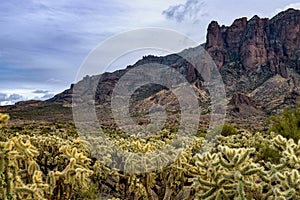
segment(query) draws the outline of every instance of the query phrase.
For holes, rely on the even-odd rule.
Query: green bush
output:
[[[282,114],[270,117],[268,121],[271,126],[270,131],[270,132],[274,132],[280,134],[286,138],[288,139],[292,138],[293,139],[297,142],[300,138],[300,106],[299,106],[294,109],[288,109],[282,112]]]
[[[221,135],[226,136],[234,135],[238,134],[238,132],[236,128],[232,125],[227,123],[225,123],[221,132]]]
[[[281,157],[280,152],[272,147],[265,144],[257,144],[256,148],[258,149],[258,155],[256,159],[254,160],[258,162],[264,160],[262,161],[270,162],[274,164],[278,164],[280,163],[280,159]]]

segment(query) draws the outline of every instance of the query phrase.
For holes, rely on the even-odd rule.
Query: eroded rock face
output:
[[[241,41],[240,52],[240,59],[243,65],[249,69],[253,69],[254,70],[259,66],[267,63],[268,59],[268,48],[269,44],[268,37],[268,28],[269,20],[267,19],[261,19],[257,16],[255,16],[250,20],[248,21]]]
[[[208,28],[207,40],[205,48],[209,50],[208,51],[212,57],[218,67],[220,67],[224,64],[226,57],[226,53],[225,51],[226,49],[224,45],[224,39],[222,33],[225,29],[220,27],[218,23],[216,21],[212,21],[214,22],[211,22]]]
[[[251,106],[255,107],[255,104],[253,100],[248,96],[244,94],[238,93],[236,94],[234,94],[232,98],[232,104],[236,105],[234,106],[239,106],[244,104],[245,105]]]
[[[233,96],[230,103],[232,107],[232,109],[230,109],[230,114],[233,116],[240,118],[247,118],[253,116],[264,116],[264,114],[259,108],[259,106],[252,98],[245,94],[239,93],[237,93],[233,95]]]
[[[279,74],[286,79],[288,76],[287,66],[300,71],[300,12],[293,9],[287,10],[287,11],[280,13],[272,19],[262,18],[255,16],[249,20],[245,18],[237,19],[230,27],[222,26],[222,27],[216,22],[211,22],[208,28],[206,48],[216,63],[218,67],[220,67],[229,62],[239,62],[248,70],[254,71],[261,66],[269,66],[274,75]]]
[[[244,17],[234,21],[231,26],[221,26],[215,21],[211,22],[208,28],[207,41],[205,44],[205,48],[211,56],[219,68],[225,85],[228,98],[233,100],[235,107],[251,108],[256,108],[255,104],[262,104],[259,107],[268,111],[283,103],[296,102],[293,98],[288,96],[290,88],[299,85],[295,80],[300,80],[300,47],[300,11],[290,9],[280,13],[272,19],[262,18],[255,16],[248,20]],[[173,54],[163,57],[151,56],[153,55],[145,56],[135,64],[123,70],[96,76],[87,77],[75,85],[82,90],[84,94],[72,94],[72,88],[47,101],[63,103],[72,101],[72,96],[94,95],[97,103],[109,102],[114,87],[122,75],[132,68],[142,65],[156,63],[172,67],[185,76],[186,80],[206,94],[204,79],[211,76],[208,67],[202,64],[199,72],[178,54]],[[163,78],[166,82],[171,84],[175,80],[171,74],[162,74]],[[146,90],[150,97],[161,90],[154,87],[150,87]],[[189,55],[201,49],[196,47],[184,51],[183,55]],[[91,90],[84,90],[91,85],[97,85],[96,94],[91,94]],[[300,89],[294,88],[295,92]]]
[[[243,17],[245,18],[236,19],[231,26],[227,28],[226,34],[225,41],[226,46],[230,52],[228,60],[226,61],[230,61],[229,57],[230,58],[231,56],[233,59],[237,59],[239,56],[241,39],[242,39],[244,32],[245,29],[247,25],[247,18]]]
[[[271,46],[273,47],[274,51],[278,58],[279,63],[286,63],[284,64],[294,67],[292,68],[297,68],[295,61],[299,59],[300,41],[300,12],[294,9],[290,9],[286,11],[281,13],[280,13],[271,20],[270,27],[270,31],[272,32],[271,39]]]
[[[284,98],[284,102],[291,105],[299,104],[300,100],[300,93],[297,91],[291,91],[291,93],[285,96],[287,97]]]

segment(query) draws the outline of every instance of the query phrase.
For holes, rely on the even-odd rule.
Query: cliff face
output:
[[[300,63],[300,12],[294,9],[290,9],[281,13],[270,20],[266,18],[261,19],[257,15],[247,21],[247,18],[236,19],[230,27],[223,26],[221,27],[217,22],[213,21],[208,27],[207,40],[205,47],[220,68],[227,63],[234,62],[240,62],[247,70],[251,70],[253,71],[262,66],[268,66],[273,74],[279,74],[286,79],[288,76],[287,66],[299,71]]]

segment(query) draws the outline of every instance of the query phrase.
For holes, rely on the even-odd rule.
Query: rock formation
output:
[[[211,22],[208,28],[206,48],[213,58],[218,66],[221,67],[230,62],[239,62],[248,70],[254,71],[261,66],[268,66],[273,74],[280,74],[283,78],[288,78],[288,72],[287,67],[295,69],[299,72],[299,63],[300,53],[299,49],[300,45],[300,14],[299,10],[289,9],[288,10],[280,13],[272,19],[260,18],[256,15],[249,20],[248,22],[246,18],[236,19],[230,27],[221,26],[215,21]]]

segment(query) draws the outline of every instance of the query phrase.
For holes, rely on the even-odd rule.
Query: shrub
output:
[[[226,136],[234,135],[238,134],[238,132],[236,128],[232,125],[227,123],[225,123],[221,132],[221,135]]]
[[[199,131],[198,130],[197,136],[205,136],[207,140],[209,140],[215,137],[220,134],[220,135],[225,137],[229,136],[236,135],[239,133],[236,128],[232,125],[227,123],[222,124],[218,125],[211,130],[210,131],[208,130],[207,129],[206,134],[204,134]]]
[[[270,117],[268,121],[271,126],[270,131],[271,132],[272,131],[281,135],[288,139],[293,139],[297,142],[300,138],[300,106],[299,106],[294,109],[288,109],[283,111],[282,114]]]
[[[259,152],[256,160],[257,162],[263,160],[267,162],[270,162],[274,164],[279,164],[281,156],[280,152],[272,147],[265,144],[261,144],[259,145],[257,144],[256,148],[257,148]]]

